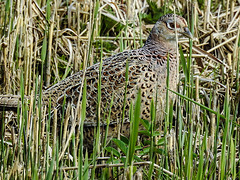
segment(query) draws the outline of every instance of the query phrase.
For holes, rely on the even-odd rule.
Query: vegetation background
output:
[[[161,179],[240,179],[239,147],[240,143],[240,112],[239,104],[240,98],[239,81],[240,43],[239,39],[240,25],[240,0],[199,0],[191,1],[171,0],[167,1],[141,0],[80,0],[76,1],[66,0],[18,0],[14,1],[6,0],[0,2],[0,85],[0,94],[18,94],[30,97],[30,101],[26,103],[22,100],[22,106],[17,113],[4,111],[1,115],[0,142],[0,179],[94,179],[118,178]],[[43,89],[101,60],[124,50],[140,48],[148,36],[150,29],[160,16],[174,12],[181,15],[188,20],[191,31],[195,37],[193,41],[181,42],[180,55],[178,99],[175,106],[169,105],[166,110],[165,127],[160,131],[150,123],[145,125],[146,129],[145,134],[148,138],[144,143],[139,141],[137,145],[123,137],[119,140],[114,139],[110,144],[92,142],[96,144],[93,153],[84,152],[82,148],[82,129],[76,132],[74,128],[69,129],[65,128],[71,113],[66,115],[60,123],[55,117],[52,124],[45,116],[48,110],[37,100],[37,94],[41,95]],[[61,124],[60,135],[57,135],[57,124]],[[99,138],[100,132],[96,128],[96,137]],[[84,114],[84,105],[80,114]]]

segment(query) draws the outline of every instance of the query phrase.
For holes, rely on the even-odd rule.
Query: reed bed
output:
[[[84,1],[17,0],[13,1],[8,0],[0,2],[0,69],[0,94],[17,94],[30,100],[21,102],[21,108],[16,112],[1,111],[0,142],[0,179],[104,179],[108,178],[119,179],[216,179],[240,179],[240,163],[239,159],[240,135],[240,109],[239,105],[240,97],[239,79],[240,45],[240,2],[219,0],[211,1],[152,1],[148,0],[136,1],[131,0],[123,1],[92,0]],[[53,112],[53,117],[48,116],[49,109],[41,104],[41,92],[47,87],[114,54],[122,51],[141,47],[146,39],[152,26],[161,15],[174,12],[184,16],[189,22],[191,31],[194,35],[194,40],[180,42],[179,53],[179,79],[178,92],[172,92],[169,87],[167,93],[175,93],[177,98],[176,103],[167,105],[165,121],[161,128],[154,127],[154,102],[152,102],[152,122],[147,122],[139,119],[140,95],[138,95],[134,105],[130,111],[131,117],[131,135],[129,139],[123,137],[109,141],[101,138],[100,127],[96,128],[96,137],[92,152],[84,151],[83,146],[83,121],[78,119],[85,119],[86,105],[86,84],[81,85],[83,97],[75,113],[68,106],[61,121],[57,116],[57,112]],[[138,123],[143,124],[147,131],[140,132],[146,135],[145,142],[138,140]],[[69,119],[75,119],[68,129]],[[99,92],[101,92],[101,81],[99,82]],[[101,93],[97,95],[100,103]],[[110,120],[106,114],[106,122]]]

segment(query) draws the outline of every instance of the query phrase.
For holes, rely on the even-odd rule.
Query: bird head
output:
[[[178,15],[172,14],[168,14],[163,16],[156,22],[149,36],[149,39],[147,40],[164,41],[175,42],[176,40],[176,32],[177,34],[179,39],[184,38],[182,37],[187,37],[192,39],[192,35],[188,28],[188,26],[186,20],[182,17]],[[175,21],[176,19],[176,23]]]

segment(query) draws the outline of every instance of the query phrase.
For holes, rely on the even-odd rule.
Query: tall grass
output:
[[[198,0],[191,8],[186,4],[177,7],[177,14],[185,14],[185,8],[190,15],[189,21],[191,31],[199,41],[189,41],[189,48],[183,43],[180,47],[180,79],[178,92],[172,92],[169,80],[167,80],[166,113],[164,133],[160,134],[155,124],[156,114],[156,103],[154,98],[151,103],[151,122],[140,119],[141,95],[140,90],[130,109],[130,138],[120,137],[109,142],[107,137],[110,120],[111,108],[113,104],[113,94],[109,109],[104,119],[100,118],[101,92],[101,65],[99,71],[98,96],[98,125],[95,131],[95,138],[93,154],[83,150],[84,122],[86,115],[86,81],[83,79],[82,98],[76,111],[72,110],[64,97],[62,110],[51,112],[51,102],[47,107],[41,102],[42,92],[45,87],[58,81],[96,62],[102,63],[103,59],[121,51],[140,47],[147,36],[150,29],[144,20],[146,13],[169,13],[176,1],[158,2],[160,6],[146,1],[134,2],[132,16],[125,14],[125,5],[120,2],[86,1],[35,1],[31,4],[27,1],[7,1],[2,2],[0,8],[0,61],[1,65],[0,80],[2,94],[19,94],[21,98],[21,103],[15,114],[6,111],[1,114],[0,173],[0,179],[67,179],[105,179],[110,177],[119,178],[126,176],[130,179],[141,177],[148,179],[239,179],[239,136],[239,69],[240,63],[239,18],[236,14],[240,5],[234,1],[231,6],[228,1],[217,7],[212,0],[208,7]],[[194,50],[195,44],[217,58],[218,62],[213,61],[208,54]],[[141,123],[145,129],[139,133],[145,135],[145,142],[138,141],[138,127]],[[106,122],[106,131],[102,142],[100,138],[101,126],[100,122]],[[168,97],[171,93],[175,93],[177,97],[175,105],[171,104]],[[113,23],[110,29],[108,24],[100,24],[105,18],[110,18]],[[102,26],[109,28],[107,33],[101,34]],[[126,88],[128,83],[128,65],[126,65]],[[72,119],[77,119],[76,123],[69,128]],[[62,113],[61,119],[57,118],[59,113]],[[123,121],[126,110],[123,110]],[[26,101],[26,96],[31,97]],[[137,16],[133,15],[135,11]]]

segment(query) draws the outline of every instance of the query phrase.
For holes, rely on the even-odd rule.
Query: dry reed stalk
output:
[[[53,82],[57,82],[69,75],[87,67],[100,60],[100,55],[96,44],[100,39],[104,43],[114,44],[118,47],[109,51],[103,49],[103,56],[107,57],[120,51],[120,43],[121,39],[125,41],[126,49],[131,49],[136,46],[136,48],[140,46],[139,40],[146,40],[149,29],[153,26],[142,22],[142,27],[138,27],[140,19],[136,15],[148,9],[146,1],[134,1],[136,6],[132,5],[133,11],[131,12],[127,6],[119,1],[110,2],[108,1],[100,1],[100,6],[96,21],[96,28],[93,30],[93,18],[95,3],[92,1],[71,1],[69,5],[63,1],[59,0],[57,1],[52,1],[52,14],[54,19],[50,23],[48,49],[48,54],[47,77],[45,85],[49,85]],[[239,83],[239,76],[237,70],[237,63],[239,60],[239,53],[240,49],[238,46],[240,27],[240,6],[238,1],[221,1],[224,2],[217,7],[214,13],[212,6],[216,3],[209,0],[205,1],[204,8],[199,7],[196,0],[194,6],[195,15],[194,16],[194,29],[196,40],[194,42],[192,58],[194,63],[192,67],[194,74],[193,79],[197,75],[194,88],[196,89],[195,99],[202,104],[208,105],[217,111],[217,106],[221,107],[227,87],[227,81],[229,81],[229,89],[231,89],[231,100],[236,104],[239,99],[239,89],[236,88]],[[33,149],[32,154],[35,154],[35,164],[39,163],[38,157],[45,155],[43,162],[46,162],[45,141],[46,137],[46,119],[47,109],[44,107],[33,109],[33,96],[36,80],[41,73],[39,69],[41,65],[41,52],[45,28],[48,23],[46,19],[46,1],[16,1],[14,5],[9,10],[9,16],[6,17],[6,25],[4,18],[0,18],[0,24],[7,27],[1,26],[0,31],[1,36],[0,41],[0,54],[2,70],[0,78],[3,79],[2,86],[0,90],[2,94],[19,94],[20,80],[21,71],[24,71],[24,77],[25,95],[31,94],[26,132],[26,137],[32,136]],[[126,30],[121,30],[123,37],[115,37],[116,34],[108,36],[108,34],[100,35],[101,27],[100,21],[106,17],[118,22],[122,25],[126,26]],[[81,108],[74,113],[68,108],[65,119],[63,138],[63,145],[59,151],[60,159],[64,156],[72,134],[75,131],[67,129],[69,117],[74,114],[73,120],[80,116]],[[12,114],[7,114],[8,118],[6,121],[6,131],[9,130],[12,137],[12,145],[15,149],[20,140],[17,141],[15,133],[18,133],[18,129],[13,128],[11,123],[15,121]],[[213,141],[215,138],[216,115],[206,115],[210,122],[209,126],[210,130],[209,147],[213,147]],[[190,8],[191,4],[181,1],[175,1],[169,4],[169,9],[175,9],[172,7],[177,5],[177,10],[185,13],[183,9],[187,9],[186,14],[190,14]],[[23,167],[19,169],[15,168],[23,161],[23,156],[18,151],[16,161],[8,176],[14,174],[16,175],[23,171]],[[194,119],[199,122],[196,127],[202,125],[201,119],[203,114],[202,109],[196,109]],[[54,115],[53,144],[55,144],[57,136],[56,134],[57,112],[55,110]],[[0,17],[5,17],[5,6],[0,6]],[[201,126],[197,135],[203,133],[205,127]],[[42,111],[41,119],[34,115],[38,113]],[[140,37],[139,29],[143,28],[143,35]],[[78,145],[79,134],[77,134],[76,141],[76,148]],[[156,1],[162,6],[166,3],[163,1]],[[212,90],[216,90],[212,98],[210,94]],[[126,24],[134,21],[134,25]],[[110,30],[114,32],[116,25]],[[93,39],[91,43],[91,35],[93,31]],[[5,155],[8,156],[10,151],[8,150]],[[73,151],[77,155],[77,148]],[[31,136],[31,127],[34,130]],[[92,47],[87,49],[92,42]],[[44,153],[39,150],[40,146]],[[42,163],[44,168],[46,163]],[[40,136],[40,143],[38,140]]]

